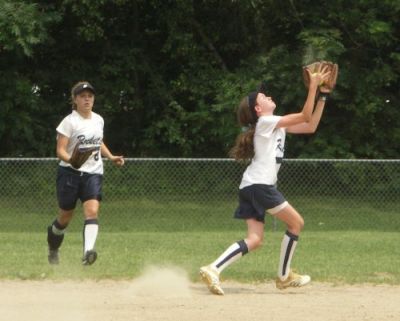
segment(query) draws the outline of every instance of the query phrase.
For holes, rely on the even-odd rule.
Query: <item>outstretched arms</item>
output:
[[[325,104],[325,99],[318,99],[318,100],[314,111],[309,122],[305,122],[295,125],[289,127],[285,130],[289,133],[298,134],[308,134],[315,133],[316,130],[319,124],[324,110]]]
[[[295,126],[304,123],[308,123],[313,120],[313,112],[315,101],[316,96],[319,85],[328,79],[330,73],[327,68],[320,65],[316,73],[312,73],[311,71],[307,70],[309,74],[310,83],[309,85],[307,98],[301,112],[289,114],[281,117],[280,121],[278,122],[277,127],[284,127],[288,129],[293,126]]]

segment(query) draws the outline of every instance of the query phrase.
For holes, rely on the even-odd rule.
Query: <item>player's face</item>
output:
[[[275,102],[271,99],[273,98],[262,93],[258,93],[256,102],[258,107],[259,107],[261,115],[262,114],[269,114],[273,112],[275,110],[276,106]]]
[[[94,103],[94,95],[91,91],[87,90],[84,90],[84,91],[80,93],[76,96],[75,97],[74,101],[77,107],[77,110],[83,112],[87,112],[92,110]]]

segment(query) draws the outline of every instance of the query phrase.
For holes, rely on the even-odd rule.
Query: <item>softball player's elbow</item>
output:
[[[303,122],[308,123],[312,120],[312,116],[310,112],[303,111],[302,113],[303,121]]]
[[[317,130],[319,124],[320,123],[314,120],[310,123],[310,134],[314,134]]]
[[[307,132],[309,134],[314,134],[316,132],[317,128],[316,126],[312,125],[311,125]]]

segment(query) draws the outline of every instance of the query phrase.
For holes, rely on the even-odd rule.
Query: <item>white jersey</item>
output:
[[[250,164],[244,172],[239,189],[255,184],[275,185],[277,181],[277,176],[283,157],[286,132],[284,128],[275,128],[282,116],[272,116],[260,116],[256,125],[254,139],[254,146],[255,154]]]
[[[67,151],[71,156],[75,146],[79,142],[85,145],[96,145],[101,146],[103,139],[104,120],[101,116],[93,112],[91,114],[91,118],[84,118],[74,109],[72,113],[64,118],[57,128],[57,133],[61,134],[69,138],[69,142],[67,147]],[[84,172],[100,174],[103,174],[103,164],[100,149],[92,154],[79,170]],[[61,160],[60,163],[61,166],[67,166],[71,167],[71,165]]]

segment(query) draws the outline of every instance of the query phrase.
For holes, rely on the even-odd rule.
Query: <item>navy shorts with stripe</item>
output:
[[[253,218],[261,222],[265,223],[265,212],[276,207],[281,205],[286,202],[284,197],[277,189],[274,185],[254,184],[243,188],[239,190],[239,205],[234,214],[234,218],[242,219],[246,219]]]
[[[102,175],[98,174],[83,173],[75,170],[69,167],[58,166],[56,185],[58,204],[60,209],[65,210],[71,210],[75,208],[78,198],[82,202],[93,199],[101,201],[102,197]]]

